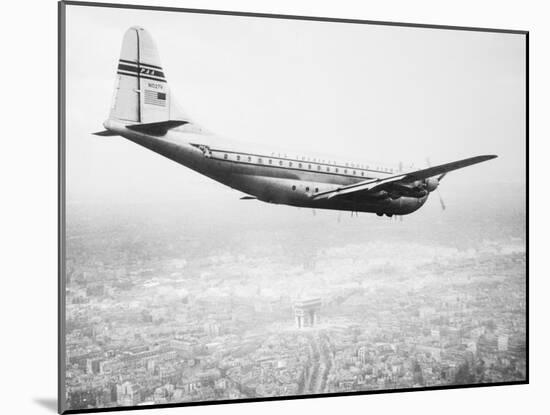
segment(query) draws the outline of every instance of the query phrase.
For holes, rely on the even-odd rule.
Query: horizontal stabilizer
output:
[[[166,134],[169,130],[188,123],[187,121],[177,120],[170,120],[166,121],[158,122],[142,124],[127,125],[126,128],[138,132],[155,136],[162,136]]]
[[[116,136],[120,135],[119,134],[111,131],[109,130],[105,130],[101,131],[92,133],[93,135],[105,137]]]

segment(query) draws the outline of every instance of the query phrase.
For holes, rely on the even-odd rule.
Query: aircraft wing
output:
[[[368,195],[383,190],[391,189],[394,193],[400,194],[404,196],[411,191],[410,185],[414,182],[436,176],[441,176],[451,171],[466,167],[498,157],[495,155],[482,155],[448,163],[411,172],[396,175],[380,179],[365,180],[351,185],[339,187],[335,189],[317,194],[312,198],[315,200],[329,199],[346,195]]]

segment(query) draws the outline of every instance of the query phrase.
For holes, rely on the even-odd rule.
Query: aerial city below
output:
[[[105,214],[104,210],[74,206],[68,220],[67,293],[67,404],[69,409],[232,399],[510,381],[520,381],[526,376],[525,275],[525,243],[521,220],[511,214],[506,227],[499,220],[480,219],[464,228],[464,216],[445,211],[449,223],[440,226],[436,236],[430,233],[427,222],[393,224],[391,231],[375,217],[365,224],[366,218],[309,216],[290,221],[283,215],[272,217],[272,225],[259,227],[253,219],[245,226],[229,226],[209,217],[186,219],[167,213],[163,220],[151,221],[149,210]],[[415,244],[403,241],[407,237],[416,237]],[[374,241],[367,236],[371,233],[381,235]],[[356,233],[359,222],[364,232]]]

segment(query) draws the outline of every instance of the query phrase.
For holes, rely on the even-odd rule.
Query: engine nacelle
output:
[[[436,190],[439,184],[439,180],[436,178],[432,177],[425,180],[425,188],[428,192],[432,192]]]

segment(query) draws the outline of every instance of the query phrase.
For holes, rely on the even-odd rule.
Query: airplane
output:
[[[285,153],[258,151],[237,146],[229,140],[221,139],[195,123],[177,104],[170,90],[152,37],[144,28],[135,26],[128,29],[124,35],[117,71],[115,92],[108,119],[103,123],[105,130],[93,134],[106,137],[120,136],[168,158],[195,171],[245,194],[241,199],[247,200],[256,199],[264,202],[316,209],[326,209],[343,211],[375,213],[379,216],[405,215],[414,212],[424,205],[429,195],[437,189],[441,181],[449,172],[498,157],[494,155],[482,155],[418,170],[405,171],[401,168],[389,168],[364,163],[336,162],[328,158],[289,156]]]

